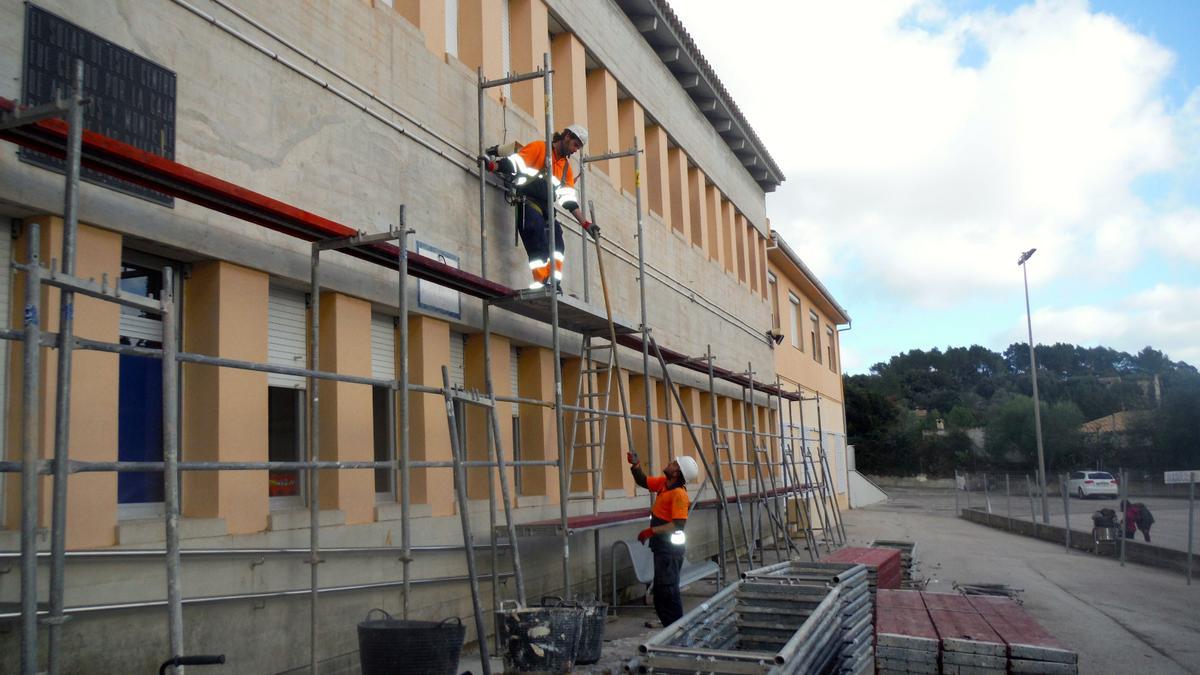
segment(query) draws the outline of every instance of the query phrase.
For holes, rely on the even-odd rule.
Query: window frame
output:
[[[819,364],[823,362],[821,351],[820,319],[815,310],[809,309],[809,317],[811,324],[810,334],[812,353],[813,359]]]
[[[793,347],[802,352],[804,351],[804,344],[801,327],[802,315],[802,300],[789,290],[788,296],[791,314],[791,343]]]

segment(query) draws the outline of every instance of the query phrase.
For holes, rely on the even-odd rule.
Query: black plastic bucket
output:
[[[357,627],[360,651],[360,662],[363,675],[456,675],[466,629],[458,617],[451,617],[440,622],[393,619],[385,610],[373,609]],[[381,613],[385,619],[371,619],[376,612]]]
[[[542,606],[523,607],[506,600],[496,612],[505,673],[569,673],[574,667],[583,626],[584,609],[570,605],[557,598],[543,598]]]
[[[591,601],[580,603],[582,614],[582,624],[576,659],[577,664],[585,665],[597,663],[601,659],[608,604]]]

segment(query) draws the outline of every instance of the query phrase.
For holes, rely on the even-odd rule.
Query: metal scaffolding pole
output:
[[[34,675],[38,670],[37,627],[37,529],[39,498],[40,440],[39,428],[40,410],[40,324],[41,302],[40,227],[38,221],[29,221],[26,227],[28,249],[25,288],[22,400],[21,559],[21,669],[22,675]]]
[[[743,416],[748,415],[748,442],[750,454],[753,458],[752,463],[755,473],[755,480],[759,497],[755,500],[755,504],[760,504],[759,527],[759,536],[763,537],[762,513],[766,513],[770,522],[773,544],[776,548],[777,560],[781,560],[783,556],[779,541],[780,537],[770,513],[770,503],[763,474],[758,442],[757,425],[757,412],[754,400],[755,394],[753,383],[753,363],[747,363],[747,379],[749,383],[748,388],[743,388]]]
[[[314,467],[307,470],[307,493],[310,522],[310,555],[307,562],[310,567],[310,675],[318,675],[318,647],[319,563],[319,473]],[[320,370],[320,303],[321,283],[319,266],[321,247],[319,241],[311,245],[311,290],[309,320],[310,329],[309,344],[309,366],[314,371]],[[308,452],[310,461],[317,462],[320,458],[320,420],[318,379],[310,375],[307,381],[309,402],[309,425]]]
[[[836,494],[836,483],[833,478],[824,444],[825,435],[823,429],[821,402],[823,397],[818,393],[817,398],[818,444],[819,455],[822,465],[822,469],[825,474],[825,479],[828,485],[832,512],[836,529],[840,536],[840,543],[844,543],[846,539],[845,531],[842,522]]]
[[[555,424],[555,435],[559,475],[560,524],[562,528],[562,565],[564,597],[570,596],[571,586],[568,510],[569,502],[569,470],[565,457],[562,370],[561,363],[561,340],[559,323],[558,290],[562,287],[553,273],[555,269],[552,253],[554,248],[556,215],[553,177],[553,83],[550,53],[543,54],[544,85],[545,152],[546,200],[547,255],[551,262],[551,270],[549,292],[550,303],[554,382]]]
[[[398,389],[400,425],[399,437],[400,451],[400,469],[401,527],[403,590],[402,617],[408,620],[411,594],[411,566],[412,560],[411,529],[411,485],[409,372],[408,295],[407,290],[408,268],[408,236],[415,231],[407,229],[404,204],[399,211],[398,297],[399,307],[399,385]]]
[[[488,418],[487,438],[489,458],[496,463],[501,490],[507,532],[512,550],[512,563],[516,584],[517,599],[523,605],[526,600],[523,574],[511,503],[511,499],[501,433],[494,405],[495,393],[492,376],[490,305],[486,300],[482,305],[482,317],[485,387],[486,394],[494,403],[484,411]],[[486,160],[484,152],[484,101],[486,89],[504,84],[485,81],[481,66],[477,72],[479,85],[477,93],[478,101],[478,131],[479,205],[481,277],[488,278],[488,241],[486,221]],[[499,607],[498,586],[494,579],[499,566],[498,550],[496,544],[496,528],[495,483],[490,466],[487,477],[489,505],[489,540],[491,544],[492,593],[493,609]],[[549,81],[549,67],[544,72],[527,74],[530,80],[539,77]],[[495,630],[495,639],[499,641],[499,631]],[[547,154],[552,154],[548,145]]]
[[[175,357],[177,349],[177,307],[172,268],[168,267],[163,270],[161,301],[163,306],[162,319],[162,363],[163,398],[162,403],[165,513],[166,523],[166,561],[168,614],[169,618],[168,631],[172,658],[185,656],[180,578],[180,487],[178,465],[178,399],[179,365]]]
[[[716,401],[717,397],[713,372],[713,365],[714,357],[712,353],[711,344],[706,346],[706,360],[708,376],[708,384],[710,404],[710,442],[712,446],[714,475],[717,482],[724,486],[721,468],[720,451],[720,442],[718,432],[718,410]],[[728,528],[730,539],[734,536],[728,509],[728,504],[725,499],[719,498],[718,503],[719,512],[717,520],[718,530],[718,542],[719,586],[726,573],[726,556],[725,533]],[[734,548],[735,570],[739,579],[741,574],[741,566],[735,543]]]
[[[491,667],[486,636],[486,628],[482,613],[479,587],[474,548],[474,541],[470,526],[467,492],[466,471],[464,465],[465,453],[460,443],[453,396],[447,366],[441,368],[445,406],[453,460],[453,474],[457,504],[468,568],[468,574],[481,661],[481,667],[485,675],[491,675]]]
[[[51,535],[50,615],[46,620],[49,636],[48,662],[51,675],[58,673],[61,665],[59,658],[62,624],[68,619],[63,615],[65,586],[65,543],[68,475],[65,471],[69,455],[70,401],[72,366],[74,294],[71,290],[63,289],[60,296],[60,306],[54,440],[55,471],[53,485]],[[67,147],[61,270],[68,275],[74,275],[78,219],[78,197],[80,177],[80,160],[83,126],[83,62],[77,58],[72,64],[72,86],[67,117],[69,132]]]
[[[812,487],[808,480],[808,474],[807,467],[804,467],[805,478],[800,495],[800,502],[803,512],[805,535],[809,551],[810,560],[815,561],[819,556],[819,550],[812,527],[812,512],[809,502],[809,498],[812,493]],[[788,423],[790,443],[788,464],[790,469],[790,474],[795,484],[801,485],[795,466],[795,428],[792,401],[788,401]],[[803,403],[801,395],[798,405],[802,408]],[[800,516],[799,509],[797,515]]]

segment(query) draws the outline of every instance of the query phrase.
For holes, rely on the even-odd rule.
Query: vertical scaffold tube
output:
[[[467,560],[469,581],[482,668],[484,675],[490,675],[491,667],[486,635],[486,628],[482,612],[473,537],[470,526],[470,515],[468,509],[467,484],[465,475],[464,454],[459,435],[454,402],[447,367],[442,365],[443,394],[450,433],[453,474],[457,504],[462,532],[464,549]]]
[[[38,495],[40,459],[39,427],[40,411],[38,396],[40,389],[40,290],[41,283],[40,248],[40,224],[32,219],[25,225],[28,248],[25,287],[22,402],[21,560],[21,671],[23,675],[32,675],[38,671],[37,626],[37,546],[36,535],[39,499]]]
[[[55,422],[54,457],[55,461],[52,499],[50,601],[48,660],[50,675],[56,675],[60,669],[61,629],[64,620],[66,516],[69,448],[71,377],[73,362],[73,325],[74,293],[65,289],[60,292],[60,307]],[[83,125],[83,62],[77,58],[72,64],[72,88],[69,108],[61,267],[64,274],[73,275],[75,271],[81,148]]]
[[[161,301],[163,306],[162,321],[162,374],[163,390],[162,409],[165,505],[166,513],[166,561],[168,612],[168,632],[172,657],[185,655],[183,632],[182,601],[180,586],[180,538],[179,529],[180,507],[180,491],[178,461],[178,427],[177,422],[178,402],[177,323],[173,270],[169,266],[163,270]]]
[[[478,205],[480,246],[480,273],[483,278],[489,278],[488,261],[488,237],[486,223],[486,160],[484,156],[484,97],[485,93],[483,69],[481,65],[477,69],[477,111],[478,147],[477,162],[479,177]],[[489,522],[490,566],[493,575],[490,585],[493,610],[499,607],[498,584],[498,555],[495,538],[497,516],[493,475],[493,469],[490,465],[486,468]],[[489,304],[484,300],[481,307],[482,314],[484,373],[487,396],[492,396],[491,376]],[[495,456],[493,449],[498,440],[493,432],[493,426],[488,424],[486,448],[489,459]],[[497,621],[493,613],[493,629],[496,640],[500,640]],[[490,422],[495,412],[494,405],[485,410]]]
[[[319,577],[319,473],[314,467],[307,470],[307,492],[310,520],[310,554],[308,562],[310,566],[310,666],[311,675],[318,675],[318,631]],[[321,282],[319,274],[320,247],[314,242],[311,253],[310,346],[309,360],[311,369],[316,372],[320,367],[319,351]],[[319,380],[311,375],[307,380],[309,399],[309,436],[308,440],[309,460],[314,463],[319,460],[320,448],[319,399]]]
[[[654,462],[653,422],[651,413],[653,396],[649,368],[649,334],[647,308],[643,209],[641,195],[640,156],[639,138],[634,135],[634,153],[635,205],[637,213],[636,228],[638,267],[638,280],[640,313],[640,328],[642,340],[642,369],[643,377],[646,437],[645,442],[646,464],[648,473],[653,474],[655,469]]]
[[[732,539],[733,532],[728,511],[728,503],[724,496],[724,485],[720,462],[718,426],[718,413],[713,365],[714,357],[709,343],[706,347],[706,358],[710,407],[710,442],[712,446],[714,475],[716,483],[722,485],[718,498],[718,557],[719,573],[718,584],[723,587],[723,583],[726,573],[726,554],[725,533],[727,528]],[[736,551],[735,543],[734,557],[736,573],[740,579],[741,567]]]
[[[399,324],[399,405],[400,427],[399,435],[400,457],[400,490],[401,494],[403,595],[402,616],[408,620],[411,589],[411,502],[410,489],[411,485],[410,452],[409,369],[408,298],[407,289],[408,267],[408,230],[405,217],[405,207],[401,205],[399,215],[400,236],[399,241],[398,282]]]
[[[553,163],[553,85],[550,53],[544,53],[544,76],[545,154],[546,198],[547,258],[551,260],[550,290],[551,324],[554,380],[555,430],[559,479],[560,523],[562,531],[562,565],[564,597],[569,597],[571,588],[570,556],[568,526],[569,467],[565,457],[562,371],[561,362],[561,340],[559,324],[558,291],[562,284],[552,274],[555,267],[552,253],[554,249],[556,217]]]

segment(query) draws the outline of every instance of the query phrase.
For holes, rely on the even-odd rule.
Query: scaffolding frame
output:
[[[413,584],[469,582],[484,673],[490,672],[479,580],[491,581],[493,608],[499,607],[497,580],[515,577],[518,601],[525,602],[525,587],[506,471],[524,466],[554,466],[558,471],[564,590],[571,592],[569,503],[570,475],[564,448],[564,413],[621,416],[632,452],[631,420],[645,422],[644,449],[653,472],[655,424],[666,426],[668,449],[673,452],[670,427],[685,427],[717,495],[718,554],[723,575],[726,552],[725,530],[733,531],[720,459],[722,433],[749,435],[759,485],[752,504],[761,501],[772,526],[793,551],[785,520],[779,519],[774,467],[768,469],[772,487],[768,495],[757,444],[760,437],[751,415],[750,429],[720,428],[716,411],[716,377],[743,386],[742,406],[757,410],[752,369],[744,376],[715,367],[711,347],[702,359],[691,359],[659,347],[648,328],[643,215],[637,190],[637,264],[641,321],[636,335],[615,333],[605,287],[612,369],[620,369],[616,346],[641,349],[647,415],[629,413],[618,372],[621,411],[595,410],[563,403],[559,298],[552,290],[548,295],[555,384],[554,402],[496,395],[491,380],[490,305],[513,297],[506,288],[487,279],[486,173],[483,150],[485,89],[537,78],[543,79],[546,108],[547,175],[552,175],[553,89],[550,55],[544,53],[542,70],[488,81],[479,73],[479,145],[481,276],[475,277],[410,252],[404,206],[400,206],[398,225],[376,235],[352,230],[82,129],[83,63],[74,61],[72,94],[49,105],[24,109],[0,100],[0,131],[6,140],[66,158],[62,260],[41,265],[39,223],[29,223],[27,260],[12,267],[26,274],[23,330],[0,330],[0,338],[23,342],[22,461],[0,461],[0,473],[21,473],[21,673],[38,672],[37,566],[39,558],[50,558],[50,604],[44,622],[49,626],[49,671],[61,669],[61,627],[70,617],[64,603],[65,578],[66,542],[67,482],[74,473],[163,471],[167,601],[128,603],[129,607],[167,606],[170,657],[184,657],[183,604],[308,594],[310,612],[309,667],[317,672],[320,593],[401,587],[403,614],[407,619]],[[168,266],[159,299],[137,296],[74,275],[80,169],[83,165],[312,242],[310,253],[309,365],[304,368],[257,363],[179,351],[177,343],[178,307]],[[180,471],[265,470],[304,471],[310,533],[308,549],[261,549],[307,555],[310,577],[309,589],[184,599],[180,590],[181,560],[198,552],[180,549]],[[185,363],[305,377],[308,390],[307,458],[297,461],[183,461],[179,457],[178,399],[180,368]],[[163,364],[163,461],[81,461],[69,459],[69,428],[72,355],[76,349],[158,358]],[[397,269],[399,371],[394,379],[357,376],[320,370],[321,252],[334,250]],[[322,553],[394,551],[395,547],[321,549],[319,470],[382,469],[400,473],[402,581],[321,588],[319,573]],[[408,280],[412,275],[482,299],[485,392],[452,389],[444,367],[441,388],[408,382]],[[411,535],[411,470],[426,468],[452,468],[469,575],[415,580],[410,576],[414,552],[458,547],[413,547]],[[327,381],[387,388],[388,416],[387,461],[346,461],[321,459],[319,387]],[[73,303],[76,294],[152,312],[162,317],[163,348],[154,349],[81,338],[73,334]],[[538,405],[555,410],[556,460],[506,460],[494,408],[497,402]],[[413,461],[410,456],[409,394],[437,394],[445,399],[451,434],[451,461]],[[466,472],[473,467],[488,469],[491,571],[482,576],[476,568],[474,536],[470,529]],[[669,370],[672,365],[707,374],[712,420],[706,430],[713,446],[711,466]],[[42,460],[38,426],[41,348],[58,349],[53,460]],[[487,460],[471,460],[456,431],[454,401],[488,409]],[[772,394],[779,401],[780,463],[786,499],[812,494],[813,482],[796,480],[794,462],[784,462],[783,401],[803,400],[799,394],[790,395],[778,386],[760,388],[770,409]],[[39,476],[53,475],[50,554],[36,550]],[[493,472],[498,470],[513,572],[499,571],[497,525]],[[42,330],[40,297],[42,285],[61,289],[59,332]],[[650,352],[656,357],[664,387],[669,391],[661,418],[651,415]],[[724,443],[749,564],[753,564],[753,542],[747,537],[732,455]],[[631,156],[637,176],[641,150],[635,137],[632,150],[581,158],[581,164]],[[552,181],[548,181],[548,235],[552,243],[556,217]],[[593,510],[598,513],[603,482],[598,473],[593,483]],[[114,606],[74,607],[70,612],[103,611]],[[45,121],[65,115],[65,144],[61,127]],[[211,555],[222,555],[251,549],[210,550]],[[602,575],[597,571],[597,597],[602,597]],[[677,406],[682,420],[672,419],[671,402]],[[602,566],[596,529],[596,566]],[[603,448],[593,469],[604,465]],[[586,239],[582,266],[586,278]]]

